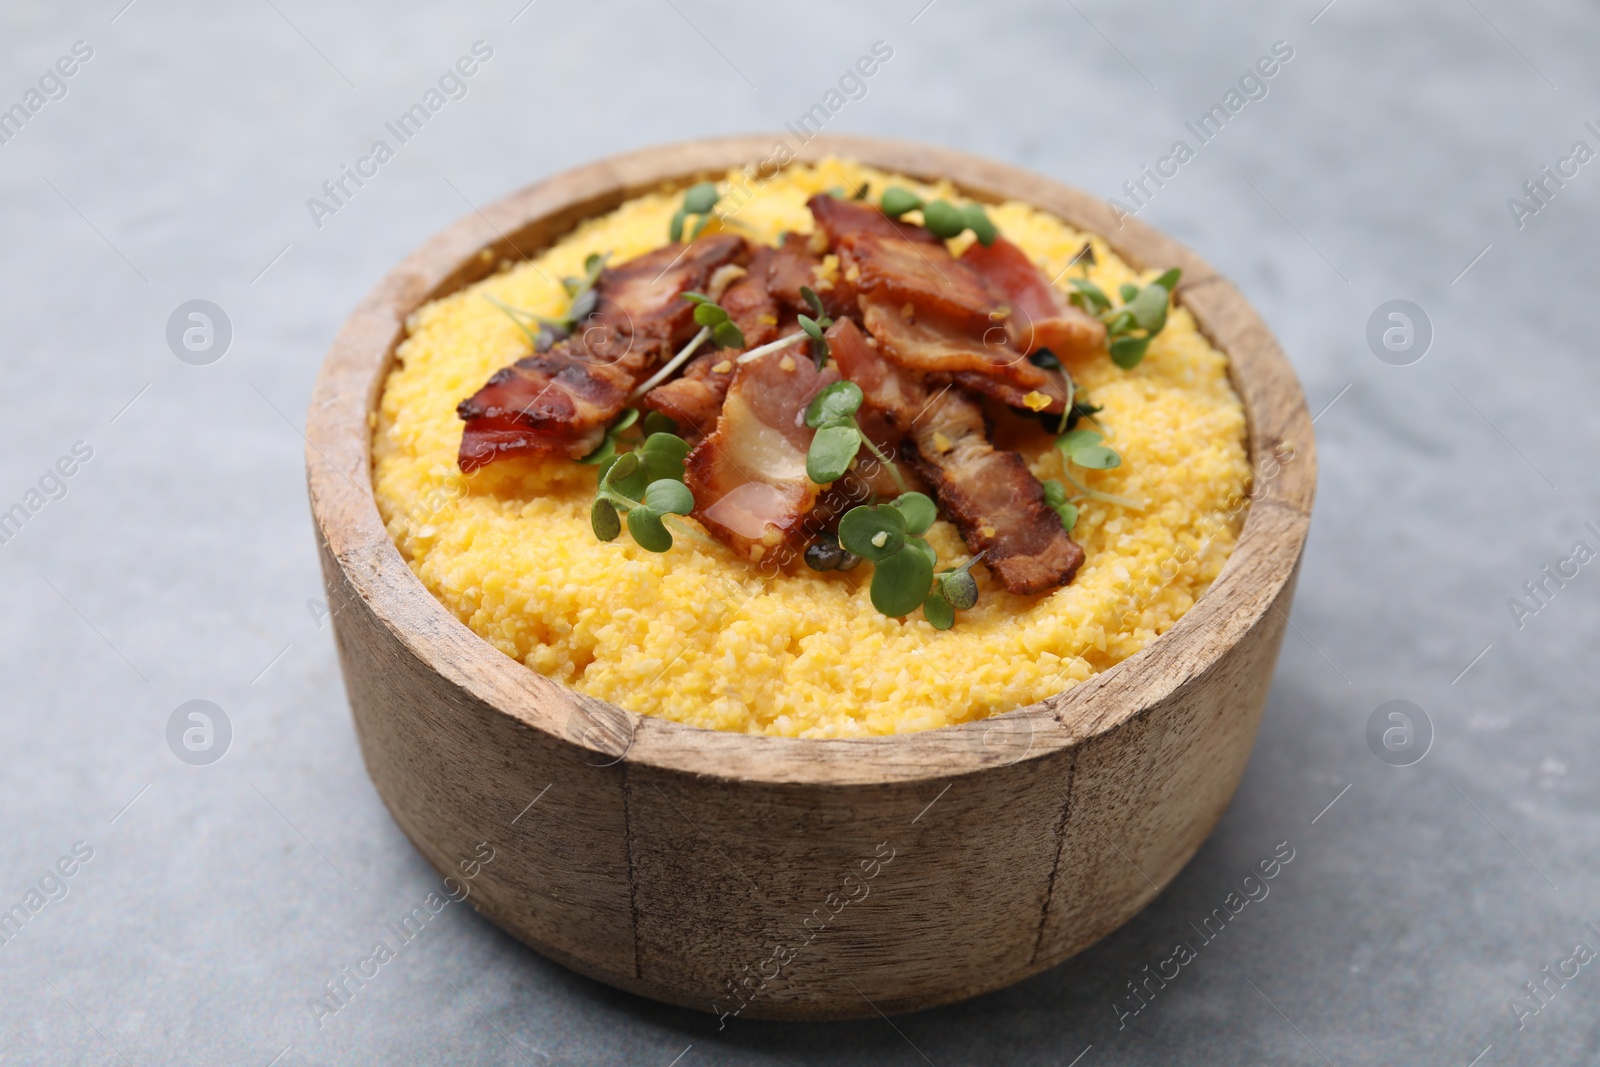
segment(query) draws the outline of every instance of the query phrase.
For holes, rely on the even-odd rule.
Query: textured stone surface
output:
[[[1600,925],[1593,643],[1600,620],[1600,578],[1585,566],[1519,626],[1506,602],[1600,526],[1590,326],[1600,165],[1585,165],[1519,230],[1505,201],[1581,139],[1600,150],[1599,18],[1587,4],[1334,5],[979,5],[959,0],[750,8],[692,0],[594,5],[502,0],[459,10],[278,0],[233,5],[119,0],[9,7],[0,16],[0,106],[10,106],[80,39],[94,54],[0,151],[1,510],[19,501],[80,440],[94,453],[0,551],[5,747],[0,763],[0,902],[20,901],[79,840],[94,854],[0,951],[0,1051],[7,1062],[550,1063],[1039,1063],[1148,1064],[1457,1063],[1593,1063],[1600,1045],[1600,967],[1585,967],[1519,1030],[1508,1001]],[[644,1002],[571,975],[452,903],[319,1030],[306,1002],[440,884],[388,817],[362,770],[326,627],[301,473],[301,415],[322,351],[350,307],[397,258],[453,217],[539,176],[612,151],[697,135],[781,127],[807,110],[880,38],[895,53],[827,128],[943,142],[1027,166],[1108,197],[1183,138],[1198,150],[1139,214],[1196,248],[1253,299],[1297,364],[1318,419],[1322,494],[1274,694],[1242,789],[1215,835],[1175,883],[1130,924],[1075,960],[1000,994],[918,1016],[829,1026],[729,1022]],[[375,139],[480,38],[494,55],[410,142],[318,229],[304,202]],[[1435,740],[1419,764],[1389,767],[1368,749],[1367,721],[1379,704],[1403,697],[1426,710]],[[203,367],[175,359],[164,338],[169,314],[192,298],[217,302],[233,323],[227,356]],[[222,706],[234,731],[225,759],[205,767],[178,762],[165,739],[172,710],[194,698]],[[1435,337],[1420,363],[1389,366],[1367,347],[1368,316],[1392,298],[1423,306]],[[1281,39],[1294,57],[1204,146],[1186,128]],[[1195,929],[1284,841],[1295,857],[1212,942]],[[1196,955],[1136,1016],[1127,988],[1183,939]]]

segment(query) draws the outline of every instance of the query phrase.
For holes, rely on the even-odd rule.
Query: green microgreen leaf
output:
[[[1149,337],[1132,337],[1124,336],[1116,338],[1109,343],[1109,354],[1114,364],[1123,369],[1130,370],[1137,366],[1145,356],[1149,342]]]
[[[709,213],[720,198],[715,184],[708,181],[698,183],[690,187],[685,194],[683,202],[683,209],[688,214],[704,214]]]
[[[953,608],[936,586],[928,595],[922,606],[925,620],[937,630],[948,630],[953,627],[955,620],[955,613]]]
[[[1097,430],[1077,429],[1063,434],[1057,438],[1054,446],[1061,451],[1066,458],[1082,467],[1101,470],[1113,468],[1120,465],[1121,457],[1116,451],[1101,444],[1103,437]],[[1047,498],[1050,491],[1047,485]]]
[[[621,454],[606,468],[600,484],[601,495],[612,494],[627,500],[639,501],[650,479],[649,472],[645,469],[639,452],[626,452]]]
[[[808,478],[818,484],[828,484],[843,476],[853,462],[861,444],[861,434],[852,422],[828,424],[818,430],[813,439],[807,453],[806,464]]]
[[[949,239],[955,237],[967,228],[967,220],[962,210],[942,200],[936,200],[923,205],[924,226],[935,235],[943,239]]]
[[[720,347],[732,349],[737,349],[745,347],[745,338],[738,325],[730,320],[718,324],[712,328],[712,340]]]
[[[1161,330],[1165,323],[1171,293],[1163,286],[1152,284],[1141,288],[1128,306],[1138,326],[1148,331],[1153,335]]]
[[[1058,508],[1068,500],[1068,495],[1065,486],[1059,481],[1052,478],[1041,483],[1047,505],[1053,508]]]
[[[729,315],[722,307],[712,302],[698,302],[694,308],[693,319],[697,325],[712,327],[730,321]]]
[[[902,494],[892,502],[892,506],[900,510],[905,517],[907,532],[914,535],[920,535],[926,532],[937,518],[937,506],[931,498],[920,492],[910,492]]]
[[[902,617],[909,614],[924,603],[928,597],[933,576],[933,564],[924,552],[910,545],[880,561],[876,561],[870,588],[870,598],[875,608],[885,615],[892,617]]]
[[[968,610],[977,604],[979,592],[976,580],[971,574],[969,566],[939,574],[936,588],[950,605],[957,610]]]
[[[687,515],[693,511],[695,503],[693,494],[682,481],[669,478],[663,478],[650,483],[645,491],[643,503],[648,509],[665,514]]]
[[[880,206],[884,214],[892,218],[898,218],[907,212],[924,206],[922,199],[908,190],[895,186],[889,186],[883,193]]]
[[[1125,282],[1119,286],[1119,294],[1122,301],[1125,305],[1131,302],[1137,295],[1139,291],[1139,287],[1131,283]]]
[[[1097,314],[1110,308],[1112,303],[1101,288],[1089,279],[1073,278],[1069,280],[1075,291],[1070,295],[1070,301],[1084,310]]]
[[[806,304],[812,311],[814,317],[819,320],[824,318],[824,305],[814,290],[807,286],[801,285],[800,293]]]
[[[1097,445],[1103,440],[1103,436],[1100,432],[1090,429],[1079,429],[1070,431],[1059,436],[1054,443],[1054,446],[1069,455],[1078,448]]]
[[[1084,468],[1100,470],[1111,469],[1121,465],[1121,457],[1115,450],[1103,445],[1081,447],[1070,454],[1072,462]]]
[[[839,521],[839,543],[848,551],[876,564],[896,554],[904,547],[906,540],[906,525],[903,513],[887,505],[872,505],[853,508]]]
[[[659,513],[649,507],[637,507],[629,510],[626,517],[628,530],[635,542],[648,551],[662,553],[670,550],[673,545],[672,535],[666,528]]]
[[[672,433],[658,432],[649,436],[635,454],[639,456],[642,467],[652,482],[664,479],[670,479],[680,482],[684,481],[684,461],[690,449],[689,443]]]
[[[700,216],[690,235],[691,239],[698,237],[711,220],[711,212],[720,197],[713,182],[701,182],[692,186],[686,191],[683,202],[672,217],[669,226],[669,239],[674,242],[682,241],[685,223],[690,215]]]
[[[864,394],[857,384],[848,380],[842,380],[831,384],[819,391],[807,407],[805,421],[808,426],[816,428],[840,418],[852,418],[860,408],[864,400]]]
[[[864,181],[855,191],[851,197],[852,200],[863,201],[867,199],[870,191],[870,182]]]
[[[1061,520],[1064,530],[1070,533],[1075,526],[1079,516],[1079,511],[1076,505],[1070,502],[1063,502],[1054,508]]]
[[[597,310],[599,296],[598,289],[588,288],[579,293],[572,302],[569,309],[569,317],[568,321],[574,324],[585,320]]]
[[[985,210],[981,204],[974,202],[968,204],[962,209],[966,224],[973,232],[980,245],[987,247],[992,245],[999,232],[987,215]]]
[[[591,508],[591,524],[596,537],[603,542],[611,542],[621,533],[621,523],[614,505],[604,498],[597,498]]]
[[[675,434],[678,426],[675,420],[658,411],[649,411],[643,416],[642,429],[647,438],[654,434]]]
[[[906,540],[907,550],[920,552],[926,559],[931,567],[937,563],[937,557],[936,552],[931,545],[923,538],[916,536],[908,536]]]
[[[1181,268],[1171,268],[1156,278],[1151,284],[1163,287],[1170,293],[1174,290],[1182,274]]]

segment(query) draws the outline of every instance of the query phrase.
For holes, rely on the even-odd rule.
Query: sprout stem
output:
[[[900,492],[904,493],[910,491],[908,486],[895,463],[878,448],[864,432],[860,434],[862,442],[871,453],[875,457],[886,467]]]
[[[1080,492],[1081,496],[1119,505],[1136,511],[1144,508],[1144,503],[1127,497],[1095,490],[1083,484],[1073,477],[1068,469],[1068,465],[1064,461],[1062,473],[1064,479]]]
[[[698,529],[669,514],[662,517],[664,523],[673,527],[683,533],[713,547],[720,547],[719,542],[712,539]]]
[[[748,363],[769,353],[787,347],[800,340],[804,339],[808,336],[803,330],[750,350],[744,353],[737,358],[736,362],[740,364]]]
[[[687,343],[685,347],[648,379],[629,394],[630,401],[641,397],[663,381],[681,366],[711,335],[711,329],[703,326],[698,333]]]

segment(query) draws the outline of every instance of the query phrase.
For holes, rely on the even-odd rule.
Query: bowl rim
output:
[[[818,135],[798,146],[784,133],[697,139],[640,149],[565,170],[466,214],[402,259],[359,303],[336,335],[317,377],[307,417],[305,454],[312,511],[318,534],[347,587],[410,654],[475,699],[530,728],[585,750],[596,767],[622,762],[704,778],[775,784],[845,786],[944,780],[1047,757],[1110,731],[1173,700],[1264,618],[1282,588],[1295,578],[1309,525],[1316,475],[1315,443],[1305,399],[1290,364],[1266,325],[1233,286],[1187,248],[1095,197],[1032,172],[944,147],[873,137]],[[1230,381],[1244,404],[1253,483],[1250,503],[1235,549],[1212,584],[1172,627],[1123,662],[1030,706],[971,722],[910,733],[846,739],[785,738],[727,732],[636,713],[578,692],[504,654],[461,623],[413,574],[379,516],[372,483],[371,419],[412,310],[494,273],[500,259],[540,251],[584,220],[649,190],[753,168],[758,182],[764,165],[816,162],[830,155],[925,179],[947,178],[962,193],[985,202],[1019,199],[1100,237],[1135,268],[1177,265],[1185,270],[1175,298],[1191,311],[1205,337],[1228,357]],[[537,249],[527,249],[529,231],[544,233]]]

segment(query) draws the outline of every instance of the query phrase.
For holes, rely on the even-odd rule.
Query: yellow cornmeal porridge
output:
[[[616,264],[664,244],[681,191],[638,197],[581,227],[540,256],[420,309],[411,318],[375,422],[374,477],[379,508],[401,552],[427,588],[473,630],[508,655],[576,689],[633,710],[705,727],[785,736],[834,737],[917,731],[979,718],[1053,695],[1125,659],[1173,625],[1218,574],[1235,542],[1250,481],[1241,404],[1226,378],[1226,359],[1200,335],[1189,312],[1177,307],[1134,371],[1120,370],[1103,354],[1067,363],[1125,462],[1111,471],[1084,472],[1094,488],[1142,501],[1142,510],[1086,500],[1072,535],[1088,556],[1071,584],[1039,598],[1012,597],[977,567],[981,600],[942,633],[915,614],[906,621],[884,617],[869,602],[870,564],[845,572],[765,576],[724,548],[681,535],[667,554],[650,554],[625,538],[601,544],[589,526],[597,469],[560,459],[507,458],[463,478],[455,465],[463,428],[454,408],[499,369],[528,353],[526,337],[484,294],[553,319],[566,311],[562,276],[581,276],[587,254],[608,251]],[[719,207],[732,212],[734,230],[761,244],[813,228],[805,200],[819,191],[895,185],[960,202],[950,186],[924,184],[846,161],[829,159],[813,167],[796,165]],[[1023,203],[989,207],[995,225],[1055,277],[1079,251],[1088,236]],[[1164,265],[1140,277],[1092,236],[1095,264],[1089,276],[1110,293],[1123,281],[1148,282]],[[942,519],[928,533],[943,569],[969,558],[955,528]],[[1030,465],[1040,478],[1060,477],[1059,455],[1042,435]]]

